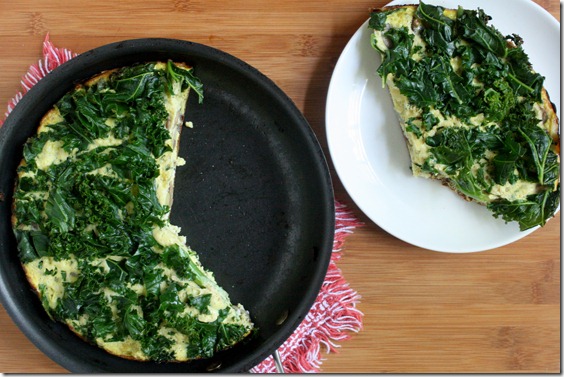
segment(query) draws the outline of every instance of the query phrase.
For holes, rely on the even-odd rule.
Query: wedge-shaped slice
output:
[[[202,85],[188,66],[168,61],[136,65],[101,73],[69,92],[43,117],[37,133],[25,146],[14,196],[13,226],[18,242],[20,259],[31,286],[37,291],[44,307],[51,317],[66,324],[81,337],[118,356],[137,360],[182,361],[210,356],[241,341],[250,334],[253,327],[248,313],[241,305],[232,305],[227,294],[216,282],[211,272],[205,270],[176,227],[168,221],[176,167],[184,161],[178,157],[178,142],[189,91],[193,90],[202,98]]]
[[[543,85],[544,78],[533,70],[518,35],[504,36],[487,22],[491,19],[482,10],[446,9],[421,3],[417,5],[386,7],[372,11],[369,26],[372,30],[371,44],[381,54],[382,62],[378,71],[389,91],[406,140],[412,164],[411,168],[414,175],[439,180],[465,198],[487,206],[496,218],[500,216],[506,221],[518,221],[521,230],[544,224],[555,212],[559,205],[559,139],[558,120],[555,110]]]

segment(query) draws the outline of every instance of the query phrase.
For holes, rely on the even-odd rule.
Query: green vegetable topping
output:
[[[427,158],[417,167],[428,176],[448,180],[451,187],[466,196],[488,206],[495,217],[518,222],[521,230],[545,224],[546,220],[553,216],[559,205],[559,160],[556,143],[544,126],[538,107],[542,100],[544,77],[533,71],[528,57],[522,47],[522,40],[518,35],[505,36],[488,23],[491,18],[481,10],[467,10],[460,7],[454,12],[420,2],[413,14],[413,19],[405,17],[406,8],[402,7],[372,12],[368,26],[375,31],[371,37],[371,44],[383,57],[377,72],[385,83],[390,79],[412,108],[417,108],[420,113],[405,120],[405,132],[425,142]],[[534,193],[513,198],[499,197],[492,191],[498,187],[518,184],[534,188]]]
[[[250,324],[236,324],[233,312],[227,299],[219,308],[212,298],[215,282],[203,269],[194,253],[184,245],[162,246],[155,238],[153,231],[167,226],[169,208],[158,201],[155,180],[160,174],[157,159],[170,150],[170,134],[167,128],[169,113],[165,105],[166,96],[191,89],[203,100],[203,86],[190,69],[182,68],[169,61],[163,69],[152,63],[135,65],[114,71],[107,78],[90,85],[84,85],[64,96],[56,105],[60,118],[26,143],[14,202],[17,225],[14,229],[22,262],[28,265],[43,257],[36,267],[63,285],[65,293],[54,297],[46,283],[38,285],[43,306],[52,318],[68,323],[85,338],[92,342],[116,342],[133,339],[147,358],[158,361],[174,360],[177,356],[171,346],[180,338],[188,358],[206,357],[241,340],[250,330]],[[40,169],[38,164],[48,143],[55,143],[69,156]],[[76,268],[46,268],[47,261],[68,267],[74,263]]]

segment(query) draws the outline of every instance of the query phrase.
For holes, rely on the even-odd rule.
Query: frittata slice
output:
[[[380,54],[383,60],[377,71],[389,91],[405,137],[411,160],[411,170],[415,176],[439,180],[466,199],[486,205],[495,217],[502,217],[506,222],[517,221],[522,231],[545,223],[559,208],[560,187],[559,126],[555,108],[543,86],[544,77],[534,71],[522,46],[522,39],[517,35],[505,36],[489,24],[490,17],[481,10],[448,9],[419,2],[419,5],[392,6],[373,10],[369,22],[371,30],[371,44]]]

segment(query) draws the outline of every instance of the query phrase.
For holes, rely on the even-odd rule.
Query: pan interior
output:
[[[261,361],[281,345],[306,315],[318,292],[329,262],[333,239],[334,223],[333,197],[329,175],[322,152],[306,121],[292,103],[273,83],[251,67],[233,57],[205,46],[174,40],[151,39],[128,41],[110,45],[85,53],[62,66],[37,85],[23,98],[0,131],[0,169],[5,172],[0,179],[0,216],[0,291],[4,306],[23,331],[42,351],[68,369],[75,372],[197,372],[214,370],[227,372],[247,370]],[[141,363],[117,358],[80,340],[62,325],[50,321],[28,286],[17,259],[15,241],[10,227],[11,201],[16,167],[22,157],[21,147],[26,138],[33,134],[41,116],[75,83],[102,70],[138,62],[169,58],[188,62],[205,85],[204,104],[198,104],[196,96],[190,96],[186,117],[194,126],[181,131],[180,154],[188,163],[177,169],[171,222],[181,227],[189,245],[198,253],[204,266],[214,272],[216,279],[229,293],[233,301],[242,303],[250,312],[259,330],[252,340],[207,360],[176,364]]]

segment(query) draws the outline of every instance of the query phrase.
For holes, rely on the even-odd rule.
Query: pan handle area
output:
[[[272,356],[274,360],[277,373],[282,374],[286,373],[285,372],[280,358],[279,350],[275,350]]]

